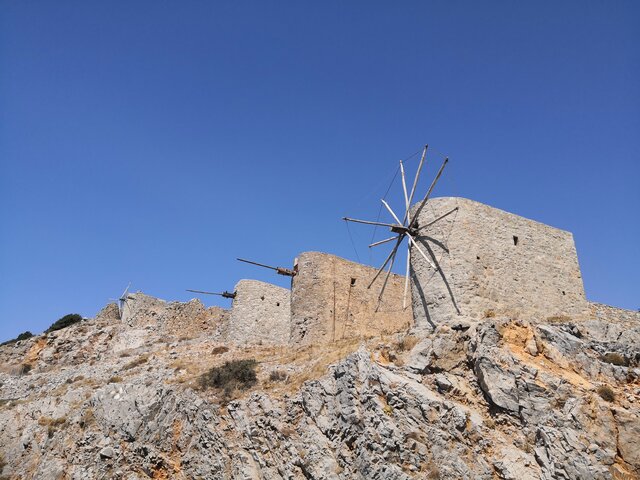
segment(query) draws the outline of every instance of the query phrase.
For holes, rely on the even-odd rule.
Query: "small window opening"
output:
[[[351,278],[350,283],[351,286],[355,286],[356,282],[356,278]]]
[[[476,256],[476,259],[479,260],[480,260],[480,256]]]
[[[280,302],[277,302],[276,305],[277,306],[279,307],[280,306]]]
[[[261,295],[261,299],[263,302],[265,298],[264,294],[262,297]]]
[[[513,238],[513,242],[516,247],[518,244],[518,240],[519,240],[517,236],[514,235]]]
[[[562,295],[566,295],[565,291],[562,291]]]

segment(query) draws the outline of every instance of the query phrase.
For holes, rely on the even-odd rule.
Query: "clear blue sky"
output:
[[[25,330],[40,332],[66,312],[92,316],[131,281],[133,289],[174,301],[192,298],[184,289],[230,290],[240,278],[256,278],[286,284],[288,279],[235,261],[237,255],[288,267],[300,251],[318,250],[356,259],[342,216],[346,214],[373,217],[398,161],[427,144],[452,158],[436,194],[467,197],[574,232],[588,299],[632,309],[640,307],[640,4],[636,2],[331,2],[219,2],[199,1],[177,2],[0,1],[0,339],[8,339]],[[367,261],[371,229],[351,226],[360,257]],[[206,303],[227,305],[226,299],[205,298]],[[425,182],[436,169],[434,155]]]

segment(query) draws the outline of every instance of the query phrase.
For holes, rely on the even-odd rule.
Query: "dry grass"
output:
[[[493,318],[496,316],[496,312],[492,309],[489,309],[484,311],[483,316],[485,318]]]
[[[79,423],[80,427],[84,429],[85,428],[95,423],[95,418],[93,410],[94,409],[88,408],[83,412],[81,419]]]
[[[149,358],[149,354],[143,354],[136,359],[126,364],[122,369],[124,371],[131,369],[146,363],[147,362]]]
[[[281,370],[275,370],[271,372],[269,376],[269,380],[272,382],[281,382],[287,380],[288,376],[287,373]]]
[[[615,399],[615,393],[612,388],[607,385],[602,385],[598,387],[597,392],[602,399],[608,402],[613,402]]]
[[[355,351],[365,340],[361,338],[349,338],[325,345],[310,345],[293,349],[286,346],[251,346],[228,349],[224,346],[203,345],[189,350],[189,356],[182,355],[177,359],[169,361],[168,367],[174,369],[176,374],[165,382],[169,384],[184,384],[197,388],[198,378],[205,372],[222,364],[220,354],[225,353],[224,357],[226,361],[254,358],[261,367],[257,369],[258,383],[247,390],[237,391],[233,394],[239,398],[244,397],[257,389],[268,390],[274,397],[296,392],[304,382],[321,377],[327,373],[328,366],[336,363]],[[280,369],[283,364],[287,366],[287,381],[270,381],[269,376],[272,371]]]
[[[564,323],[572,321],[572,318],[566,315],[556,315],[548,317],[547,317],[546,321],[552,323]]]
[[[123,378],[119,376],[116,375],[109,378],[107,383],[111,384],[112,383],[119,383],[123,381]]]
[[[299,389],[304,382],[321,377],[327,373],[327,368],[357,350],[361,343],[361,339],[345,339],[333,343],[333,344],[321,346],[310,346],[295,351],[278,359],[279,363],[292,365],[295,367],[300,367],[300,373],[289,375],[289,381],[287,384],[287,392],[293,392]]]
[[[438,480],[441,478],[441,474],[439,468],[436,463],[434,463],[432,459],[425,465],[424,466],[424,470],[426,474],[426,478],[432,480]]]
[[[617,353],[613,352],[607,352],[602,358],[603,361],[617,366],[626,366],[627,364],[625,357]]]
[[[408,351],[412,350],[415,346],[420,341],[419,338],[412,335],[407,335],[402,338],[398,343],[397,341],[396,348],[398,352]]]
[[[39,417],[38,424],[42,426],[46,426],[47,428],[48,438],[52,438],[56,430],[67,422],[65,417],[54,418],[46,417]]]

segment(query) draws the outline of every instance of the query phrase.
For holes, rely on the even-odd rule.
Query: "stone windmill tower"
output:
[[[406,185],[404,165],[400,164],[405,210],[403,217],[396,214],[383,198],[382,203],[393,219],[393,223],[343,218],[348,221],[386,227],[395,235],[378,242],[372,243],[371,247],[393,242],[393,248],[369,284],[369,289],[387,268],[377,301],[383,297],[386,284],[403,241],[407,239],[407,261],[403,304],[407,304],[408,289],[411,284],[413,315],[416,326],[429,325],[454,319],[463,314],[469,321],[495,315],[529,319],[580,318],[584,316],[588,306],[585,296],[575,245],[571,233],[469,199],[454,197],[430,198],[433,190],[449,160],[445,158],[423,199],[412,206],[419,178],[424,166],[428,148],[425,146],[410,193]]]

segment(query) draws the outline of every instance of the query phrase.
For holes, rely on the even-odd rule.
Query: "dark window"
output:
[[[276,306],[280,306],[280,303],[278,302],[277,301]]]
[[[516,247],[518,244],[518,237],[514,235],[513,238],[513,242]]]
[[[351,278],[351,282],[350,284],[351,286],[355,286],[356,282],[356,278]]]

